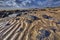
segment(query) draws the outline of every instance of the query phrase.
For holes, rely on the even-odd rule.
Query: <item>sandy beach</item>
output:
[[[1,10],[0,13],[0,40],[60,40],[60,8],[52,8],[38,9],[22,9],[24,10],[20,9],[19,11],[19,7],[17,11],[16,9],[10,10],[2,10],[0,9]]]

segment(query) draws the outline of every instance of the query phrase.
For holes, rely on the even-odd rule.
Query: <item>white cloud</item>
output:
[[[35,3],[36,4],[40,6],[37,7],[43,6],[41,7],[51,6],[53,4],[54,7],[55,5],[56,4],[60,4],[60,1],[54,2],[52,1],[54,0],[46,0],[42,2],[41,0],[36,0],[38,1],[34,0],[18,0],[18,1],[22,1],[19,5],[17,1],[17,3],[15,1],[17,0],[4,0],[7,1],[2,4],[7,5],[15,7],[27,7],[25,6],[29,7],[30,4],[31,7],[36,6]],[[35,4],[32,4],[34,1]]]

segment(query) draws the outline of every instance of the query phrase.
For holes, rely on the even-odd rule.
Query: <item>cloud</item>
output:
[[[36,7],[38,8],[39,7],[49,7],[56,6],[60,6],[60,0],[1,0],[0,1],[4,1],[3,2],[4,5],[2,6],[7,5],[11,7],[26,7],[28,8],[31,7],[29,8],[34,7],[32,8]],[[0,4],[3,5],[1,3]]]

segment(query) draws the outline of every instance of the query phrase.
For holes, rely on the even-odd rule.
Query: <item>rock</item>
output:
[[[21,28],[20,31],[23,31],[23,28]]]
[[[20,10],[15,10],[16,13],[20,12]]]
[[[20,10],[20,12],[29,12],[29,10]]]
[[[50,29],[54,32],[56,32],[56,28],[55,29],[54,27]]]
[[[9,15],[13,14],[13,12],[8,12],[8,16]]]
[[[0,12],[0,18],[2,18],[4,14],[4,12]]]
[[[49,37],[50,33],[49,31],[43,29],[38,32],[41,32],[41,34],[37,35],[38,40],[44,40],[44,38]]]
[[[46,9],[41,9],[41,11],[46,11]]]
[[[32,23],[32,21],[30,20],[26,20],[27,23]]]
[[[27,17],[30,19],[33,20],[38,20],[39,18],[35,16],[31,15]]]
[[[22,13],[22,15],[26,15],[28,13]]]
[[[17,16],[21,16],[22,14],[23,13],[18,13]]]
[[[42,16],[43,18],[48,19],[52,19],[52,17],[51,16],[43,15]]]
[[[8,23],[8,21],[4,21],[6,22],[0,22],[0,27],[5,27]]]
[[[9,15],[9,17],[16,17],[18,15],[16,14],[13,14]]]
[[[46,37],[48,37],[50,34],[51,33],[47,30],[43,29],[39,31],[42,33],[40,34]]]
[[[21,29],[17,32],[22,32],[23,30],[23,28],[19,28]]]
[[[19,20],[21,18],[16,18],[16,20]]]
[[[9,26],[11,24],[9,23],[8,23],[4,26]]]
[[[8,17],[8,16],[9,15],[5,14],[1,17],[3,18]]]
[[[56,23],[56,24],[60,24],[60,21],[59,21],[57,22]]]

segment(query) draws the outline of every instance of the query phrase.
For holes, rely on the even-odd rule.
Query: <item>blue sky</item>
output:
[[[20,7],[25,8],[36,8],[47,7],[51,7],[60,6],[60,0],[0,0],[0,7],[3,7],[1,6],[6,7],[15,7],[22,8]]]

